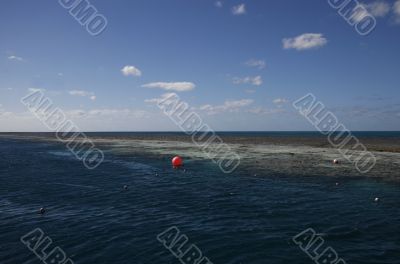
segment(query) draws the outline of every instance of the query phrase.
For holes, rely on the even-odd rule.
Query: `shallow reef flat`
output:
[[[398,146],[399,142],[396,137],[360,137],[360,140],[376,158],[376,165],[366,173],[360,173],[356,168],[354,163],[345,159],[338,150],[332,147],[323,135],[305,135],[243,136],[221,135],[222,140],[229,145],[233,152],[238,154],[240,158],[240,164],[238,168],[260,176],[271,173],[289,175],[320,176],[349,176],[382,178],[390,180],[400,180],[400,154]],[[149,155],[155,158],[168,160],[172,155],[180,155],[185,158],[186,164],[200,160],[209,160],[216,153],[209,153],[197,145],[187,135],[165,134],[159,133],[144,135],[127,135],[116,133],[105,134],[97,133],[88,134],[89,137],[98,148],[116,155],[130,156]],[[24,139],[57,142],[53,134],[1,134],[0,137],[8,137],[16,139]],[[340,164],[333,164],[333,159],[338,159]],[[355,150],[348,152],[358,154]],[[222,155],[218,153],[217,159]]]

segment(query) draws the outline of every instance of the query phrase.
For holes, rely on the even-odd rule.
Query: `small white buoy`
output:
[[[334,159],[333,162],[333,164],[339,164],[339,161],[336,159]]]
[[[43,207],[39,209],[39,214],[43,215],[46,211],[45,208],[43,208]]]
[[[128,185],[124,185],[123,187],[125,191],[126,190],[128,189]]]
[[[379,198],[377,196],[374,200],[375,202],[379,202]]]
[[[336,186],[340,185],[338,184],[340,183],[336,182]]]

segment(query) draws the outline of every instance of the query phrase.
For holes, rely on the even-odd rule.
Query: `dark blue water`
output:
[[[151,155],[119,155],[106,150],[106,161],[95,170],[88,170],[66,150],[64,146],[56,143],[0,138],[0,263],[43,263],[20,241],[20,237],[35,228],[40,228],[52,239],[54,246],[60,246],[75,263],[181,263],[155,237],[170,226],[176,226],[214,263],[315,263],[292,242],[293,236],[310,227],[322,235],[325,241],[325,247],[330,246],[348,263],[400,263],[400,183],[357,177],[295,177],[258,171],[255,177],[253,168],[241,167],[232,174],[223,174],[213,162],[206,160],[193,161],[186,164],[186,171],[171,169],[167,157]],[[41,216],[36,211],[41,207],[46,207],[47,213]],[[381,202],[374,202],[374,197],[379,197]],[[123,189],[123,185],[129,185],[128,191]]]

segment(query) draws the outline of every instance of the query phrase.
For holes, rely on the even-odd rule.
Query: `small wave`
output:
[[[130,161],[126,161],[116,160],[110,162],[121,165],[126,167],[130,169],[142,171],[146,172],[153,171],[158,171],[158,169],[150,165],[149,165],[142,163]]]
[[[55,156],[68,157],[70,157],[74,155],[71,152],[67,151],[50,151],[47,153]]]
[[[47,183],[50,184],[60,185],[67,186],[76,187],[85,188],[94,189],[98,189],[98,187],[92,186],[82,185],[76,184],[60,183]]]

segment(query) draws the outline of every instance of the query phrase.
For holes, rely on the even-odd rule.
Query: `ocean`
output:
[[[163,232],[173,227],[189,240],[181,246],[182,253],[193,244],[212,263],[236,264],[243,263],[323,263],[314,256],[321,256],[323,249],[330,247],[344,263],[400,263],[400,154],[398,150],[400,132],[363,132],[355,133],[377,157],[376,166],[366,174],[361,174],[317,133],[305,132],[221,132],[221,136],[242,157],[240,165],[234,172],[226,174],[186,137],[179,133],[88,133],[97,147],[105,153],[104,162],[94,170],[89,170],[61,143],[55,140],[51,134],[37,133],[0,134],[0,264],[46,263],[43,257],[58,246],[73,263],[195,263],[176,255],[157,238]],[[38,246],[44,253],[38,256],[21,238],[39,227],[51,240],[49,247]],[[292,238],[306,230],[313,230],[322,243],[319,248],[313,245],[316,254],[311,256]],[[181,155],[185,163],[184,168],[174,170],[171,166],[171,157]],[[335,158],[341,161],[337,166],[330,161]],[[45,214],[38,214],[39,208],[45,208]]]

